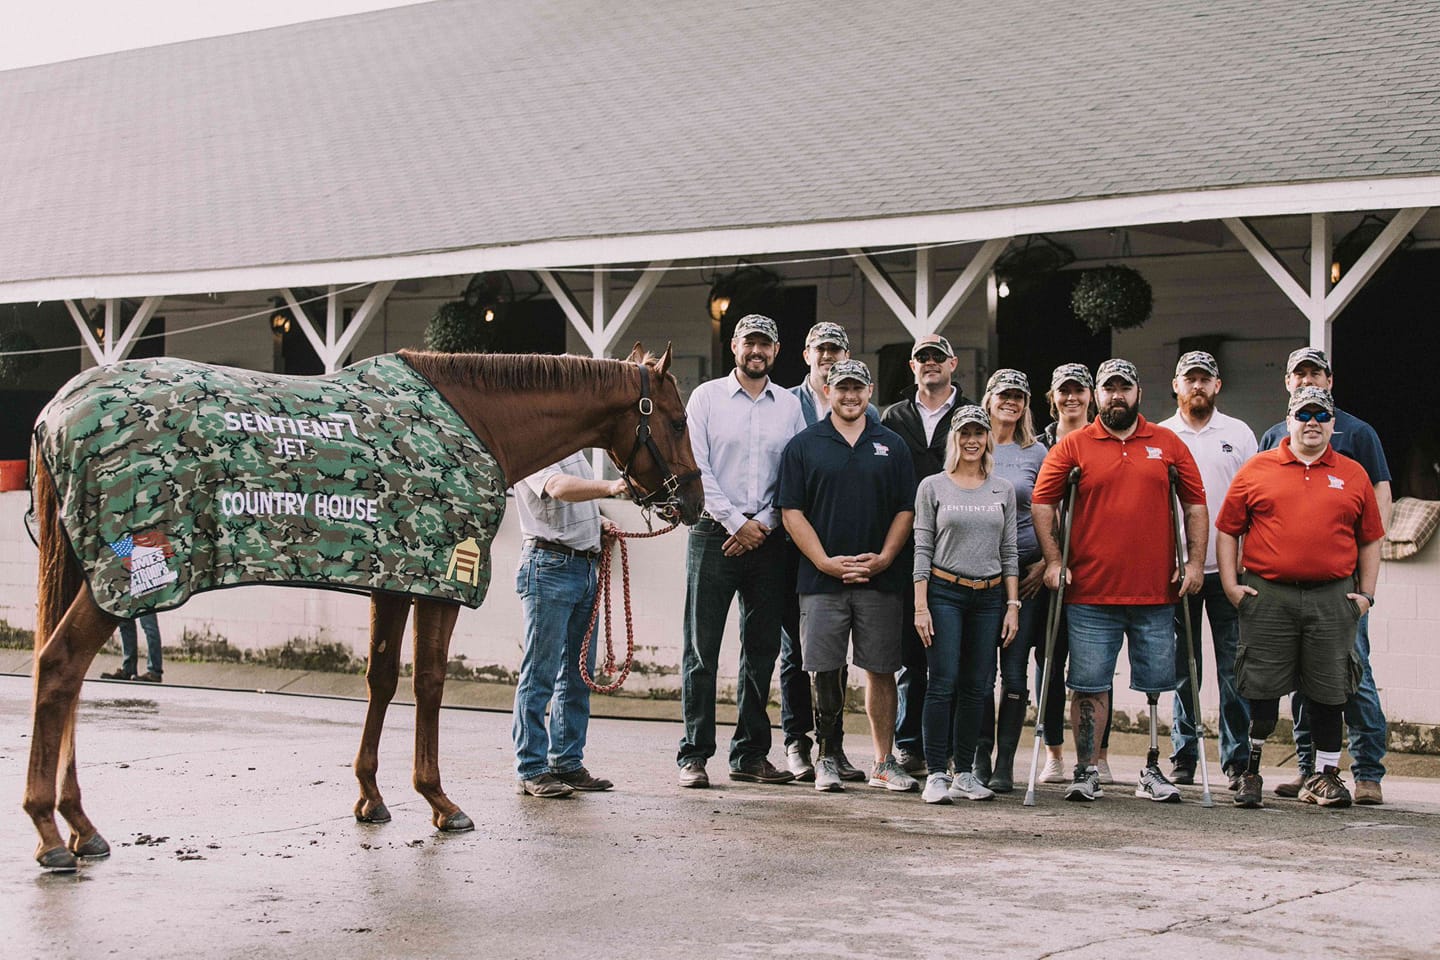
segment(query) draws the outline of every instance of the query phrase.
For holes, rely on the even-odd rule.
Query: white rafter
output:
[[[90,329],[88,316],[74,301],[67,298],[64,302],[81,336],[83,342],[97,365],[103,365],[119,362],[127,358],[132,351],[137,339],[160,305],[162,297],[152,296],[144,299],[133,318],[123,331],[118,330],[120,321],[118,300],[113,299],[104,300],[105,312],[102,339],[98,340]]]
[[[597,267],[594,271],[591,308],[588,313],[561,277],[551,270],[537,270],[538,274],[590,351],[592,356],[605,357],[630,326],[673,261],[657,260],[648,265],[617,308],[610,314],[609,271]]]
[[[280,293],[286,302],[295,321],[321,360],[327,373],[338,370],[345,357],[353,351],[355,344],[374,321],[397,281],[389,280],[375,283],[364,301],[344,330],[340,330],[340,300],[334,285],[329,286],[326,299],[326,326],[323,338],[289,288],[281,289]]]
[[[958,277],[936,303],[933,298],[935,288],[931,250],[923,248],[916,251],[916,274],[913,307],[880,263],[864,250],[851,248],[847,251],[894,314],[915,339],[942,330],[985,279],[1010,242],[1010,237],[987,240]]]

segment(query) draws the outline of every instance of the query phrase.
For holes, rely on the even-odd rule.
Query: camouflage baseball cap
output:
[[[1118,377],[1137,387],[1139,383],[1139,376],[1137,367],[1130,361],[1118,358],[1112,358],[1101,363],[1097,369],[1095,379],[1096,384],[1102,386],[1113,378]]]
[[[987,431],[991,430],[990,418],[984,409],[977,405],[971,404],[957,408],[951,418],[950,427],[951,432],[960,430],[965,424],[970,423],[980,425]]]
[[[1334,403],[1331,393],[1327,390],[1314,386],[1302,386],[1292,393],[1288,405],[1287,416],[1292,416],[1298,411],[1307,406],[1318,406],[1330,413],[1334,414]]]
[[[1078,363],[1065,363],[1056,367],[1052,373],[1051,388],[1052,392],[1067,381],[1073,381],[1088,389],[1094,389],[1094,382],[1090,372],[1085,365]]]
[[[842,380],[850,379],[858,381],[867,386],[872,385],[873,381],[871,374],[866,364],[858,360],[848,359],[838,361],[831,366],[828,372],[826,380],[826,385],[833,385]]]
[[[1193,370],[1198,369],[1203,370],[1211,376],[1216,378],[1220,376],[1218,363],[1213,355],[1205,351],[1196,350],[1185,353],[1180,357],[1174,372],[1177,377],[1183,376]]]
[[[831,343],[848,352],[850,346],[847,333],[841,325],[833,322],[819,322],[812,326],[806,336],[805,346],[809,347],[824,343]]]
[[[733,338],[739,340],[751,334],[757,334],[765,336],[774,342],[779,342],[778,328],[774,320],[761,314],[749,314],[740,319],[736,326]]]
[[[1314,347],[1303,347],[1289,353],[1286,368],[1287,373],[1293,373],[1298,365],[1304,363],[1311,363],[1323,370],[1327,375],[1332,373],[1331,367],[1324,351]]]
[[[919,338],[915,343],[911,355],[913,359],[916,354],[926,349],[934,349],[939,351],[949,358],[954,358],[956,355],[948,339],[938,334],[930,334]]]
[[[988,380],[985,393],[997,394],[1005,390],[1018,390],[1029,396],[1031,392],[1028,377],[1021,371],[1011,368],[1002,368],[994,372]]]

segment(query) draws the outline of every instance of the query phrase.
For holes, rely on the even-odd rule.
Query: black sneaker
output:
[[[1194,759],[1183,758],[1172,761],[1172,769],[1168,779],[1172,783],[1178,785],[1194,785],[1197,765]]]
[[[1337,768],[1328,765],[1322,772],[1312,775],[1306,780],[1299,793],[1299,799],[1303,802],[1339,808],[1349,807],[1352,802],[1351,794],[1341,779]]]
[[[1239,775],[1239,783],[1233,799],[1235,806],[1252,809],[1263,807],[1263,779],[1259,774],[1247,772]]]
[[[739,767],[730,769],[729,777],[732,781],[753,782],[772,784],[783,784],[796,780],[795,774],[787,770],[783,772],[777,768],[765,757],[744,761]]]
[[[1090,802],[1104,796],[1103,791],[1099,782],[1098,771],[1095,766],[1083,767],[1077,764],[1072,782],[1067,786],[1064,796],[1065,800],[1081,802]]]

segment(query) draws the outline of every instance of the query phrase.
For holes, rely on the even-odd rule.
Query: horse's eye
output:
[[[686,430],[686,418],[683,417],[676,420],[672,421],[672,430],[678,435],[684,434]]]

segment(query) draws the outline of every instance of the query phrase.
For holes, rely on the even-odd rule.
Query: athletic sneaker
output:
[[[1135,791],[1135,796],[1158,802],[1179,803],[1182,799],[1179,789],[1172,783],[1156,765],[1147,765],[1141,772]]]
[[[821,756],[814,764],[814,786],[817,791],[824,792],[844,792],[844,787],[836,758],[832,756]]]
[[[898,792],[909,792],[917,790],[920,784],[903,769],[897,761],[894,755],[888,755],[884,760],[876,763],[868,782],[870,786],[881,787]]]
[[[924,802],[932,804],[952,804],[952,798],[948,792],[951,782],[949,776],[943,773],[936,773],[928,775],[922,797]]]
[[[911,753],[901,748],[894,757],[895,762],[908,774],[922,776],[927,774],[928,768],[923,755],[916,753]]]
[[[1349,807],[1352,801],[1351,795],[1341,779],[1337,768],[1328,765],[1323,771],[1308,778],[1299,793],[1299,799],[1303,802],[1340,808]]]
[[[974,801],[992,800],[995,796],[994,792],[981,782],[971,771],[966,771],[955,776],[949,788],[949,796],[954,800],[964,799]]]
[[[1098,758],[1096,762],[1096,767],[1100,784],[1105,785],[1114,784],[1115,782],[1106,758]]]
[[[1239,784],[1234,797],[1234,804],[1238,807],[1255,809],[1263,807],[1263,779],[1259,774],[1248,772],[1239,775]]]
[[[1059,758],[1048,756],[1039,777],[1039,782],[1056,784],[1069,782],[1070,778],[1066,772],[1063,757]]]
[[[1072,801],[1080,801],[1089,802],[1103,797],[1103,791],[1098,779],[1098,771],[1094,765],[1082,769],[1077,763],[1073,779],[1065,791],[1064,799]]]

